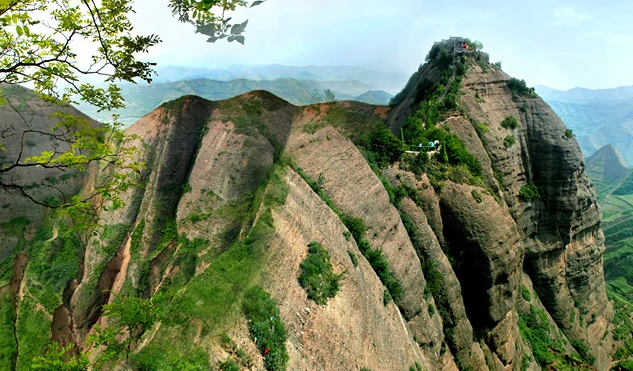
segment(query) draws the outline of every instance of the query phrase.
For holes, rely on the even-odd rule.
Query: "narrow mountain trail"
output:
[[[457,61],[456,60],[456,56],[453,62],[450,67],[452,71],[451,76],[448,81],[446,85],[446,87],[440,98],[438,102],[443,102],[447,95],[450,89],[450,87],[455,78],[457,69],[456,66]]]
[[[456,76],[457,64],[457,56],[455,55],[452,63],[450,66],[451,72],[452,70],[451,75],[442,94],[438,100],[437,103],[438,105],[444,101],[450,90],[451,85],[453,82]],[[424,122],[427,122],[429,113],[427,113],[424,119]]]
[[[58,235],[58,220],[53,226],[52,237],[45,241],[44,242],[43,244],[49,243],[50,242],[56,239],[57,239]]]

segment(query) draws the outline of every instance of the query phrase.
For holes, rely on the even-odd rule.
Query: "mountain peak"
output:
[[[621,153],[619,151],[613,144],[607,144],[599,149],[592,156],[587,159],[587,162],[594,161],[594,159],[600,159],[610,166],[614,168],[627,168],[627,164]]]
[[[603,181],[611,184],[620,182],[629,172],[626,163],[621,154],[611,143],[600,148],[599,150],[586,160],[586,171],[596,183],[598,189]]]

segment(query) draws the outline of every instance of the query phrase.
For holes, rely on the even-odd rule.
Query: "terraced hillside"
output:
[[[614,146],[608,145],[597,151],[594,155],[587,159],[586,165],[588,174],[595,186],[599,201],[602,207],[606,250],[604,258],[605,262],[605,275],[609,288],[613,293],[621,296],[629,301],[633,301],[633,170],[624,166],[621,156]]]

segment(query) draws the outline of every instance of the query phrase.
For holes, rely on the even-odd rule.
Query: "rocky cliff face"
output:
[[[541,99],[509,88],[510,77],[471,55],[442,64],[432,59],[413,76],[395,108],[344,102],[297,107],[261,90],[215,103],[188,96],[158,108],[127,130],[142,138],[145,188],[129,191],[124,208],[102,213],[103,227],[85,243],[74,240],[52,213],[46,216],[33,237],[28,230],[11,231],[24,247],[2,261],[3,334],[8,334],[2,368],[26,370],[51,338],[99,354],[86,340],[95,330],[117,322],[102,313],[102,305],[122,297],[161,298],[159,318],[132,343],[129,359],[116,361],[145,369],[177,369],[183,365],[209,368],[232,362],[242,369],[293,370],[406,370],[536,370],[542,368],[610,369],[612,348],[609,332],[612,310],[606,297],[602,263],[604,248],[599,209],[575,140],[566,136],[565,127]],[[437,154],[411,153],[386,163],[376,158],[387,145],[375,139],[386,121],[395,133],[411,129],[407,120],[421,109],[452,98],[439,90],[452,84],[455,105],[441,110],[436,126],[447,139]],[[325,304],[317,304],[299,283],[312,241],[327,249],[333,272],[341,275],[340,288]],[[262,322],[243,306],[253,287],[262,287],[275,301]],[[476,159],[481,174],[455,161],[449,133]],[[417,130],[431,130],[429,114]],[[282,340],[269,346],[265,333]],[[434,85],[440,99],[428,103]],[[515,127],[503,122],[510,116],[517,118]],[[54,256],[58,264],[44,264]]]

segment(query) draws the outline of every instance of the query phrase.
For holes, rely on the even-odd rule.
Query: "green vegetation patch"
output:
[[[520,287],[521,294],[524,300],[529,301],[527,302],[531,301],[531,296],[530,291],[526,286],[522,285]]]
[[[570,129],[566,129],[563,138],[566,139],[572,139],[574,136],[573,131]]]
[[[515,129],[519,126],[519,122],[517,118],[513,116],[508,116],[501,122],[501,126],[505,128],[514,129]]]
[[[367,227],[362,219],[353,217],[349,215],[341,215],[341,220],[346,226],[356,241],[360,251],[367,260],[383,284],[389,292],[390,296],[398,306],[404,297],[405,291],[401,284],[389,267],[389,263],[385,257],[382,249],[373,249],[368,241],[364,237]]]
[[[626,361],[619,362],[614,365],[611,370],[622,371],[633,371],[633,360],[624,360]]]
[[[239,371],[241,370],[240,366],[236,363],[236,361],[231,358],[228,359],[220,363],[218,367],[219,367],[221,371]]]
[[[30,256],[31,260],[27,268],[25,276],[30,283],[29,290],[33,295],[46,309],[51,314],[62,302],[62,293],[68,282],[77,277],[79,272],[83,248],[80,241],[64,221],[59,221],[56,226],[58,235],[56,239],[52,239],[52,232],[48,231],[48,226],[41,227],[47,230],[44,234],[51,233],[50,238],[42,241],[36,236]]]
[[[511,78],[507,85],[510,90],[513,94],[513,97],[517,98],[519,96],[530,98],[537,98],[538,96],[533,88],[528,87],[525,80],[520,80],[515,78]]]
[[[140,352],[132,354],[130,358],[135,370],[144,371],[205,371],[211,369],[209,364],[207,352],[200,347],[196,347],[190,351],[182,353],[174,350],[172,346],[154,344],[149,342]]]
[[[383,293],[383,305],[386,306],[387,306],[390,301],[391,303],[392,298],[391,295],[388,290],[384,290]]]
[[[19,218],[14,218],[4,223],[0,224],[0,228],[5,235],[12,236],[22,236],[24,229],[28,224],[32,223],[32,221],[26,218],[22,217],[17,217]]]
[[[537,187],[533,183],[529,183],[529,184],[522,186],[522,187],[519,192],[519,197],[522,201],[529,202],[530,202],[534,200],[540,200],[541,198],[540,194]]]
[[[633,356],[633,322],[630,317],[633,317],[633,305],[625,300],[616,295],[610,294],[610,299],[612,300],[615,313],[613,320],[613,330],[614,348],[616,351],[613,357],[616,360],[625,360]]]
[[[510,148],[511,147],[516,143],[516,139],[511,135],[507,135],[504,139],[503,143],[506,148]]]
[[[89,361],[86,355],[80,352],[78,356],[71,355],[71,349],[75,347],[73,343],[65,347],[61,347],[56,341],[51,341],[47,348],[46,353],[42,356],[36,357],[31,367],[31,370],[46,371],[87,371],[89,366]]]
[[[0,369],[5,370],[10,370],[14,368],[13,361],[17,354],[17,345],[13,330],[15,325],[16,315],[15,308],[10,298],[9,290],[4,289],[0,291]]]
[[[589,347],[587,343],[583,340],[581,338],[580,340],[572,341],[571,344],[578,352],[582,360],[586,363],[590,364],[594,364],[595,360],[595,357],[589,353]]]
[[[393,163],[399,160],[404,152],[407,148],[406,144],[401,140],[394,136],[386,126],[382,125],[378,125],[359,143],[361,146],[371,152],[373,157],[372,162],[376,163],[378,167],[383,167]]]
[[[283,179],[275,179],[269,174],[269,181],[261,184],[253,194],[247,195],[216,211],[218,216],[227,222],[232,231],[226,240],[221,236],[221,248],[200,255],[208,242],[201,239],[190,240],[184,236],[178,237],[182,252],[173,256],[180,272],[173,276],[171,282],[165,282],[160,288],[170,299],[166,306],[162,321],[164,325],[154,338],[154,343],[170,344],[176,341],[182,342],[183,338],[194,338],[201,335],[192,330],[191,321],[200,321],[202,329],[202,336],[212,336],[221,333],[229,323],[236,320],[239,315],[240,302],[248,289],[257,281],[266,257],[269,242],[274,233],[272,216],[270,208],[286,199],[283,192],[278,189]],[[201,274],[195,276],[195,269],[199,265],[199,259],[203,259],[209,264]],[[183,345],[186,349],[178,352],[183,355],[189,346]],[[208,259],[208,254],[213,254],[212,259]],[[245,229],[244,233],[240,233],[241,228]],[[269,192],[275,194],[269,197]]]
[[[560,330],[553,326],[550,326],[546,313],[542,310],[531,304],[529,313],[519,313],[519,327],[523,340],[529,344],[536,360],[543,367],[553,367],[558,370],[569,371],[578,369],[578,364],[589,364],[594,362],[589,354],[587,348],[583,348],[580,342],[575,343],[584,350],[579,350],[580,356],[577,354],[565,354],[564,340],[560,335]]]
[[[286,168],[283,166],[275,165],[269,176],[269,184],[267,188],[266,193],[264,197],[264,205],[273,207],[276,206],[280,206],[285,204],[285,201],[289,192],[289,188],[283,177],[286,173]]]
[[[480,138],[484,138],[482,137],[486,134],[485,133],[489,132],[489,128],[485,123],[477,122],[474,126],[477,133]]]
[[[190,241],[183,233],[178,239],[179,247],[173,257],[172,256],[173,267],[179,267],[176,270],[172,269],[172,274],[167,278],[163,284],[165,289],[181,287],[191,280],[195,276],[196,268],[200,263],[202,259],[201,254],[202,250],[209,245],[209,240],[202,238],[196,238]]]
[[[432,178],[445,179],[447,178],[441,175],[442,171],[442,164],[446,167],[464,165],[470,172],[473,177],[481,177],[482,173],[482,167],[480,162],[471,154],[467,150],[465,145],[456,135],[449,132],[443,127],[434,127],[440,118],[435,118],[432,103],[422,102],[416,111],[408,118],[403,127],[403,136],[407,145],[414,147],[423,144],[423,152],[428,151],[427,144],[430,142],[439,141],[441,150],[430,159],[422,154],[415,157],[414,161],[409,161],[409,170],[419,175],[425,172]]]
[[[613,189],[612,195],[620,196],[633,194],[633,171],[631,171],[618,187],[614,190]]]
[[[142,218],[133,231],[131,235],[130,250],[132,254],[138,254],[142,247],[142,240],[145,228],[145,220],[146,219]]]
[[[189,282],[185,290],[176,294],[167,309],[169,321],[186,327],[195,317],[207,323],[212,329],[220,329],[228,318],[227,313],[234,313],[236,303],[243,293],[244,288],[248,287],[261,268],[264,247],[273,228],[267,222],[272,223],[272,218],[269,214],[261,217],[259,222],[255,225],[246,239],[236,243],[212,261],[203,274],[193,277]]]
[[[355,253],[350,250],[348,250],[348,254],[351,260],[354,267],[358,267],[358,259]]]
[[[306,290],[308,298],[321,305],[325,305],[328,298],[333,298],[338,292],[340,288],[340,284],[345,272],[339,274],[335,274],[332,267],[330,253],[317,242],[313,241],[308,244],[308,254],[305,259],[301,262],[300,267],[301,273],[298,279],[301,286]]]
[[[251,338],[255,340],[258,348],[264,357],[264,365],[267,371],[276,371],[285,370],[289,357],[285,346],[285,342],[288,336],[284,324],[281,319],[278,307],[276,302],[262,287],[256,286],[250,289],[245,293],[242,305],[242,309],[248,321],[248,327]]]
[[[20,348],[18,357],[16,371],[23,371],[31,370],[31,365],[35,357],[43,355],[50,338],[50,331],[51,323],[43,311],[38,309],[36,300],[30,296],[25,296],[19,305],[16,334]]]

